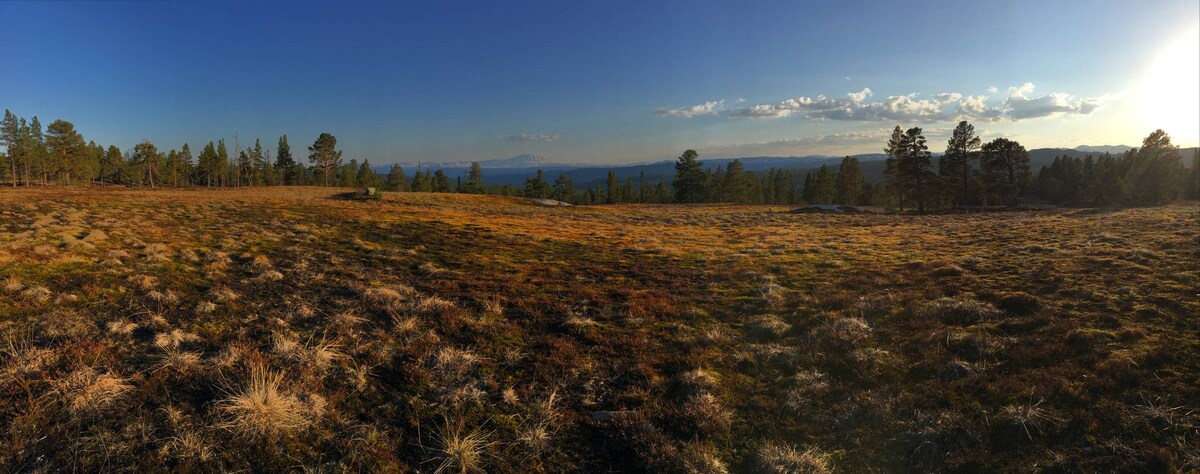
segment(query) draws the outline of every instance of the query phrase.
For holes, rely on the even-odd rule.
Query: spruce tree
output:
[[[862,170],[858,159],[847,156],[841,162],[837,175],[837,203],[854,206],[858,205],[864,182]]]
[[[390,170],[387,177],[386,188],[391,191],[406,192],[411,189],[407,178],[401,166],[395,163]]]

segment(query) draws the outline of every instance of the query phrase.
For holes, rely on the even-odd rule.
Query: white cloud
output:
[[[1087,115],[1105,106],[1109,96],[1102,97],[1078,98],[1065,93],[1055,92],[1038,97],[1030,97],[1036,86],[1031,82],[1027,82],[1020,86],[1009,88],[1010,95],[1005,101],[1005,115],[1012,120],[1018,120],[1038,118],[1060,115]]]
[[[784,100],[775,104],[760,104],[743,106],[724,112],[724,101],[709,102],[686,108],[660,108],[655,111],[657,115],[682,117],[723,114],[735,118],[767,119],[797,116],[813,119],[843,121],[885,121],[931,123],[959,120],[998,121],[1017,121],[1051,116],[1086,115],[1104,107],[1114,96],[1078,98],[1065,93],[1052,93],[1038,97],[1032,96],[1035,86],[1029,82],[1009,88],[1009,95],[1000,106],[986,104],[989,96],[972,96],[954,92],[937,93],[928,99],[919,98],[917,93],[887,97],[880,100],[870,100],[873,92],[870,88],[848,93],[843,97],[805,96]],[[996,91],[996,87],[990,87],[988,91]]]
[[[993,94],[998,92],[998,88],[994,86],[990,86],[987,88],[987,92]]]
[[[549,142],[557,140],[562,137],[559,133],[553,134],[525,134],[515,135],[507,137],[507,141],[520,142]]]
[[[653,111],[657,115],[667,117],[677,117],[690,118],[695,116],[708,115],[715,115],[724,110],[724,99],[717,101],[711,101],[689,107],[676,108],[670,107],[661,107]]]
[[[958,120],[970,120],[993,121],[1000,120],[1003,115],[1003,110],[998,108],[990,107],[986,104],[987,96],[980,95],[978,96],[965,96],[958,101],[955,117]]]

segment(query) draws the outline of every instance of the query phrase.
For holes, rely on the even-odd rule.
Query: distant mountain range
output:
[[[1109,153],[1116,154],[1123,153],[1135,147],[1133,147],[1122,145],[1110,145],[1094,146],[1080,145],[1082,146],[1075,147],[1074,150],[1083,152],[1098,153]]]
[[[479,161],[487,184],[507,184],[521,186],[541,168],[551,181],[560,174],[568,175],[579,189],[603,185],[610,170],[614,171],[620,180],[645,178],[649,182],[668,182],[674,178],[674,160],[635,164],[603,164],[555,163],[542,156],[524,154],[508,158]],[[844,157],[823,155],[779,157],[764,156],[710,159],[701,160],[705,167],[714,169],[719,166],[726,166],[735,159],[740,160],[747,172],[765,172],[772,168],[790,170],[799,176],[825,165],[836,167]],[[1133,147],[1119,145],[1081,146],[1074,148],[1042,148],[1030,150],[1030,164],[1035,174],[1042,166],[1049,166],[1057,156],[1081,157],[1109,153],[1121,153]],[[866,180],[875,183],[882,181],[886,154],[876,153],[852,155],[860,161]],[[420,163],[420,168],[428,172],[440,169],[453,178],[464,175],[472,162]],[[419,163],[401,163],[407,176],[411,178]],[[1190,166],[1190,159],[1193,149],[1180,150],[1186,166]],[[378,174],[387,174],[392,165],[373,167]]]

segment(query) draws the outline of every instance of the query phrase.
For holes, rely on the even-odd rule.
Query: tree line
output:
[[[865,181],[859,160],[846,156],[836,169],[825,165],[805,175],[801,184],[790,180],[790,170],[769,170],[763,185],[752,175],[744,176],[736,159],[727,169],[713,173],[703,167],[694,149],[685,151],[675,162],[674,201],[683,203],[720,202],[800,204],[874,205],[902,211],[915,209],[920,214],[932,209],[1017,205],[1022,199],[1059,204],[1101,205],[1150,205],[1166,203],[1180,198],[1197,199],[1200,194],[1200,149],[1193,153],[1191,171],[1185,170],[1179,148],[1163,130],[1156,130],[1143,140],[1142,146],[1118,155],[1078,158],[1062,156],[1033,176],[1028,151],[1017,141],[999,137],[984,144],[969,122],[959,121],[936,165],[921,127],[895,127],[885,147],[884,178],[877,186]]]
[[[765,172],[749,172],[739,159],[714,169],[704,166],[695,150],[687,150],[675,161],[675,176],[670,182],[648,179],[643,171],[639,177],[621,179],[610,169],[603,185],[580,189],[565,172],[550,180],[540,169],[521,186],[486,184],[482,167],[475,161],[461,176],[451,177],[445,171],[417,169],[411,179],[399,164],[380,177],[366,160],[344,160],[332,133],[321,133],[307,150],[308,165],[295,160],[286,134],[279,137],[273,153],[258,139],[244,150],[235,142],[232,155],[224,138],[204,144],[195,156],[189,144],[163,152],[148,139],[123,152],[113,145],[106,147],[84,139],[71,122],[56,120],[44,129],[36,115],[29,120],[6,111],[0,125],[0,143],[8,151],[0,156],[0,182],[14,186],[104,184],[157,187],[236,187],[277,185],[370,186],[394,192],[429,192],[487,194],[552,199],[575,204],[664,203],[813,204],[869,205],[922,212],[933,209],[1018,204],[1022,198],[1058,204],[1103,205],[1143,205],[1164,203],[1180,198],[1196,199],[1200,193],[1200,153],[1193,155],[1190,173],[1184,169],[1179,149],[1161,129],[1150,134],[1140,147],[1121,154],[1079,158],[1062,155],[1033,175],[1027,150],[1018,142],[999,137],[984,144],[969,122],[958,122],[936,166],[922,129],[896,126],[886,144],[882,183],[868,183],[858,158],[845,157],[837,167],[824,165],[801,176],[796,170],[771,168]]]

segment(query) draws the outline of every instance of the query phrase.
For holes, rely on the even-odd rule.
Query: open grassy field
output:
[[[611,472],[1196,471],[1200,466],[1200,210],[1195,203],[1127,210],[1067,210],[936,216],[788,214],[773,207],[652,205],[548,208],[513,199],[464,195],[388,194],[382,202],[348,202],[321,188],[277,188],[239,191],[0,190],[0,471],[251,470],[506,472]]]

